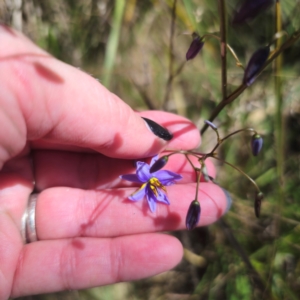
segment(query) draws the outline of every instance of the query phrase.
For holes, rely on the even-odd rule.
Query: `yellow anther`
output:
[[[154,189],[158,188],[162,188],[161,189],[166,192],[166,188],[165,187],[157,178],[153,177],[149,180],[150,186],[154,193],[155,193],[153,189],[152,188],[152,186],[156,188]],[[157,191],[156,192],[157,194]]]

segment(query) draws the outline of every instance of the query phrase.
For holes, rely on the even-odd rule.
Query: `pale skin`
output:
[[[177,184],[167,188],[171,206],[159,204],[156,213],[150,212],[146,201],[132,202],[126,198],[139,187],[120,179],[118,175],[134,173],[133,160],[150,157],[167,148],[190,149],[197,147],[200,142],[199,131],[188,119],[172,114],[155,111],[135,112],[124,102],[89,75],[57,60],[39,48],[21,34],[0,24],[0,125],[0,299],[72,289],[80,289],[148,277],[173,268],[182,258],[182,245],[177,239],[160,231],[184,229],[186,212],[195,194],[195,173],[182,156],[172,156],[165,169],[180,173],[184,178]],[[226,198],[222,189],[212,183],[201,182],[199,191],[202,213],[199,226],[211,224],[223,215],[227,206]],[[36,210],[36,226],[39,241],[28,244],[23,243],[21,235],[21,219],[27,205],[28,197],[35,190],[39,194]],[[140,116],[147,117],[168,129],[175,136],[169,143],[151,133]],[[215,169],[209,163],[208,168],[211,176],[215,176]]]

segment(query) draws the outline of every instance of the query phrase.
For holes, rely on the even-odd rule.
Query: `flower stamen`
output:
[[[157,194],[156,195],[157,192],[157,188],[159,188],[163,190],[165,192],[166,192],[166,188],[165,187],[157,178],[153,177],[151,178],[150,178],[149,182],[151,190],[155,193],[156,196]],[[154,191],[155,188],[156,192],[156,194]]]

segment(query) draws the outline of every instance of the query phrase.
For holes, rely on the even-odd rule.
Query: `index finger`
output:
[[[134,158],[152,156],[167,146],[167,141],[153,134],[146,125],[143,119],[118,97],[110,92],[96,80],[87,74],[71,66],[64,64],[37,47],[20,33],[4,30],[4,26],[0,26],[1,43],[0,56],[1,71],[0,76],[2,95],[0,103],[6,117],[2,119],[7,132],[1,134],[0,138],[2,147],[4,151],[0,151],[0,161],[4,161],[17,154],[23,149],[27,138],[32,142],[33,147],[39,147],[60,149],[87,148],[95,150],[108,156],[122,158]],[[169,147],[194,148],[199,144],[200,138],[197,128],[187,119],[171,114],[159,112],[152,112],[150,118],[168,129],[176,138],[168,144]],[[142,116],[148,117],[148,114]]]

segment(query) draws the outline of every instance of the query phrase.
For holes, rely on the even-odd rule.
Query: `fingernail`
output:
[[[226,198],[226,200],[227,204],[226,209],[224,213],[224,214],[228,212],[230,209],[232,205],[232,199],[229,193],[226,189],[222,188],[223,192],[224,191]]]
[[[150,129],[152,133],[153,133],[160,138],[161,138],[167,141],[171,140],[173,137],[173,135],[166,129],[160,125],[153,121],[147,118],[142,117],[146,123],[148,128]]]

